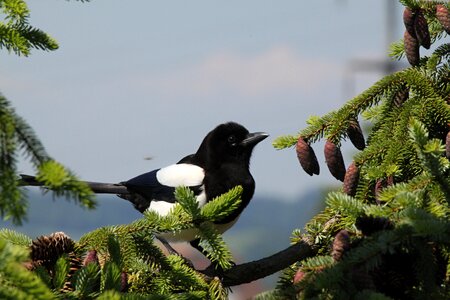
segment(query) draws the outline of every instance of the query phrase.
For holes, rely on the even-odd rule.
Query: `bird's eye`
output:
[[[233,135],[232,135],[228,137],[228,140],[229,144],[234,145],[236,145],[236,137]]]

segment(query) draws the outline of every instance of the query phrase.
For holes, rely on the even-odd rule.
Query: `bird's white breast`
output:
[[[156,211],[159,215],[164,216],[166,216],[175,205],[177,203],[173,203],[162,201],[152,201],[148,209],[151,210]],[[203,191],[196,197],[196,201],[199,203],[199,207],[205,206],[206,202],[206,196],[205,191]]]

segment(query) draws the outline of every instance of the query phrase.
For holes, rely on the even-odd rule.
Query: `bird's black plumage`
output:
[[[200,206],[238,185],[242,186],[243,190],[241,205],[230,215],[217,222],[222,232],[228,229],[237,219],[240,214],[250,201],[254,193],[255,187],[255,182],[249,170],[250,160],[254,146],[267,137],[266,133],[261,132],[251,133],[243,126],[232,121],[218,126],[206,135],[196,152],[186,156],[174,165],[148,172],[118,184],[87,182],[93,191],[97,193],[113,193],[129,201],[141,212],[150,209],[155,210],[162,215],[166,214],[175,203],[174,191],[177,186],[186,186],[192,189],[197,197]],[[22,176],[22,181],[29,185],[38,185],[39,183],[29,176]],[[181,240],[192,241],[195,237],[195,233],[185,237],[176,237],[175,240]]]
[[[205,193],[207,202],[239,185],[243,187],[242,201],[241,206],[230,215],[219,221],[218,223],[223,224],[233,221],[237,218],[250,201],[254,193],[255,187],[255,182],[249,170],[250,159],[254,146],[269,135],[260,132],[254,133],[250,133],[246,128],[239,124],[232,122],[218,125],[213,131],[209,132],[202,142],[196,153],[186,156],[177,163],[178,165],[183,164],[197,166],[204,170],[204,177],[201,185],[190,186],[194,191],[196,195],[200,195],[203,190]],[[141,211],[150,207],[152,201],[163,201],[174,203],[174,187],[165,185],[161,185],[157,178],[158,169],[141,175],[127,181],[120,183],[128,188],[131,194],[121,196],[130,201]]]

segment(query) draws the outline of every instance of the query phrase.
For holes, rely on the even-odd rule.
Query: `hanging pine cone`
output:
[[[404,83],[403,86],[395,95],[394,98],[394,105],[398,107],[400,107],[409,97],[409,87],[407,87]]]
[[[366,236],[371,236],[373,233],[384,230],[392,230],[394,227],[394,223],[389,220],[389,219],[382,217],[364,216],[362,216],[357,218],[355,222],[355,226]]]
[[[57,232],[47,236],[41,236],[36,239],[32,241],[30,258],[34,261],[43,261],[45,265],[52,264],[63,254],[72,252],[74,248],[74,241],[63,232]]]
[[[333,241],[332,248],[332,252],[331,254],[335,262],[341,260],[346,251],[350,249],[350,236],[347,230],[340,230],[336,235]]]
[[[446,141],[445,145],[446,151],[446,156],[449,160],[450,158],[450,131],[449,131],[446,136]]]
[[[405,30],[404,37],[404,45],[406,57],[408,61],[412,66],[416,66],[419,64],[420,60],[420,54],[419,49],[420,45],[418,40],[412,35],[410,34],[408,30]]]
[[[351,196],[355,196],[358,183],[359,179],[359,169],[356,165],[354,161],[353,161],[348,168],[345,174],[343,186],[343,192]]]
[[[403,21],[406,29],[410,34],[411,36],[415,37],[415,14],[416,16],[415,11],[412,10],[408,7],[406,7],[403,13]]]
[[[122,272],[121,275],[121,279],[120,292],[124,293],[128,291],[129,286],[128,281],[128,274],[126,272]]]
[[[416,11],[416,18],[415,16],[414,23],[415,35],[420,45],[422,45],[424,48],[429,49],[431,44],[431,42],[429,30],[427,21],[421,10]]]
[[[332,175],[337,179],[341,181],[344,181],[345,173],[346,173],[345,166],[342,154],[340,148],[335,145],[334,143],[329,140],[327,140],[325,144],[324,153],[327,166]]]
[[[349,126],[347,129],[347,134],[350,139],[350,140],[355,147],[359,150],[363,150],[365,147],[365,140],[359,123],[356,119],[351,121]]]
[[[296,272],[293,279],[293,283],[295,284],[301,281],[302,281],[305,276],[305,273],[300,267]]]
[[[90,263],[94,263],[99,264],[98,256],[97,255],[97,251],[95,250],[89,250],[86,255],[83,261],[83,266],[87,266]]]
[[[393,183],[393,178],[392,176],[388,176],[388,177],[383,179],[379,179],[376,181],[374,193],[375,195],[376,202],[379,204],[381,203],[379,196],[382,190],[388,186],[391,186]]]
[[[443,28],[449,35],[450,33],[450,15],[448,10],[446,6],[442,4],[437,4],[436,7],[436,17]]]
[[[319,165],[315,154],[311,146],[301,137],[299,137],[296,147],[296,149],[297,157],[304,171],[311,176],[314,174],[318,175],[320,171]]]

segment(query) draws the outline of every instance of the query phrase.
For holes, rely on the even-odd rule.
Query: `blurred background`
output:
[[[275,151],[270,141],[281,135],[294,134],[306,126],[305,121],[312,115],[322,115],[338,107],[388,73],[405,66],[405,61],[391,61],[387,55],[388,44],[403,37],[402,7],[394,0],[376,1],[256,1],[144,1],[94,0],[88,3],[47,0],[28,0],[31,16],[30,23],[52,35],[60,43],[60,49],[50,53],[35,50],[30,57],[18,57],[5,51],[0,52],[0,91],[35,130],[50,154],[85,180],[118,182],[159,167],[174,163],[187,154],[195,152],[203,137],[218,124],[231,120],[241,123],[251,131],[266,131],[272,136],[255,148],[251,168],[257,184],[255,196],[235,227],[224,235],[238,263],[258,259],[286,248],[293,229],[300,228],[323,207],[324,196],[327,190],[339,188],[341,184],[329,174],[324,163],[322,142],[312,145],[321,164],[321,176],[310,177],[300,169],[294,149]],[[43,194],[37,189],[29,188],[30,206],[28,223],[17,229],[33,237],[62,230],[75,239],[100,226],[127,223],[141,217],[127,202],[115,197],[99,197],[99,208],[94,211],[86,211],[68,202]],[[274,285],[277,275],[234,289],[232,296],[237,299],[249,297]],[[25,158],[19,164],[20,173],[32,174],[36,172]],[[344,158],[348,164],[355,150],[351,145],[343,144]]]

